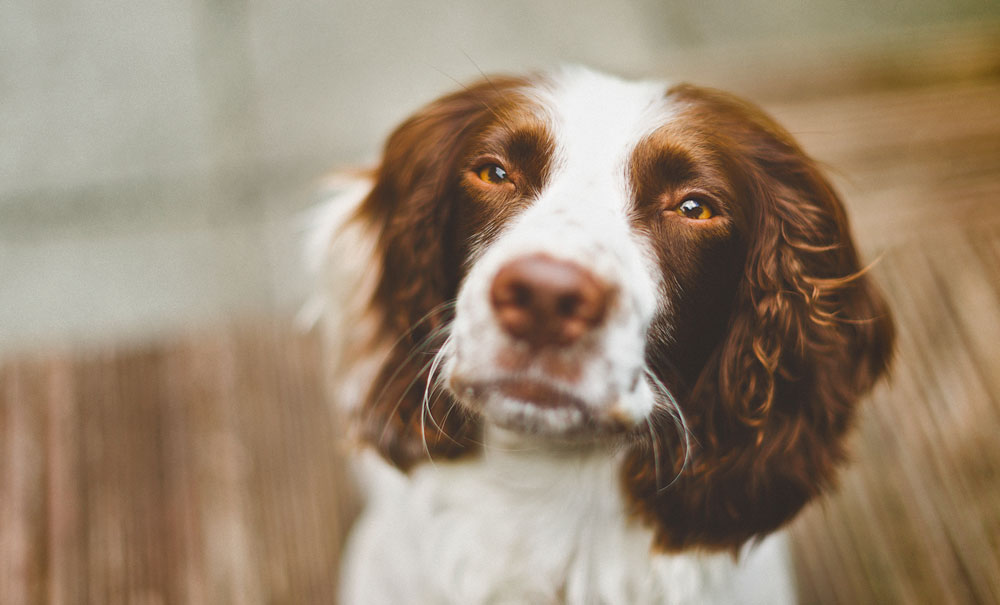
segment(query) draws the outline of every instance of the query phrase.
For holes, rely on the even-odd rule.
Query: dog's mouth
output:
[[[490,421],[503,428],[520,432],[564,436],[590,436],[625,432],[634,426],[635,422],[619,409],[615,401],[603,402],[590,402],[567,390],[543,380],[527,378],[506,378],[484,381],[467,381],[453,375],[449,384],[462,403],[482,414]]]
[[[582,411],[586,409],[586,404],[581,398],[539,381],[529,380],[508,380],[494,382],[494,388],[501,394],[506,397],[523,401],[541,408],[557,409],[562,408],[574,408]]]

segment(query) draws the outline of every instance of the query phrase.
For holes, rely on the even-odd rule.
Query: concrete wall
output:
[[[722,2],[718,0],[545,2],[530,0],[445,2],[220,0],[216,2],[104,0],[83,3],[58,0],[5,0],[0,13],[0,350],[37,346],[53,340],[87,341],[132,337],[257,311],[293,309],[302,297],[303,283],[296,256],[296,214],[314,202],[313,180],[329,167],[372,160],[387,130],[416,106],[482,71],[520,71],[579,61],[626,74],[669,74],[672,52],[781,43],[792,53],[822,40],[874,37],[906,27],[1000,16],[996,0],[886,0]]]

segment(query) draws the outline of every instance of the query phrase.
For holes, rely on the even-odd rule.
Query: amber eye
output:
[[[477,174],[480,179],[485,182],[494,185],[498,185],[509,182],[508,174],[504,168],[496,164],[487,164],[477,169]]]
[[[711,218],[714,215],[711,209],[707,204],[695,199],[686,199],[677,207],[676,212],[686,218],[696,220],[703,220]]]

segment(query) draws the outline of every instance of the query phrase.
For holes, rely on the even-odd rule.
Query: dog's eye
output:
[[[494,185],[498,185],[503,184],[509,181],[508,173],[504,168],[497,164],[487,164],[477,169],[477,174],[480,179],[485,182]]]
[[[712,210],[707,204],[695,199],[690,198],[685,200],[677,207],[676,212],[686,218],[696,220],[703,220],[711,218],[714,214]]]

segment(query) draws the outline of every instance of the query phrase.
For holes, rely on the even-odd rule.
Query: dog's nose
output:
[[[517,258],[502,266],[493,280],[490,293],[493,310],[502,328],[510,335],[537,347],[552,345],[568,345],[599,325],[605,319],[613,290],[602,280],[577,264],[540,254]]]

